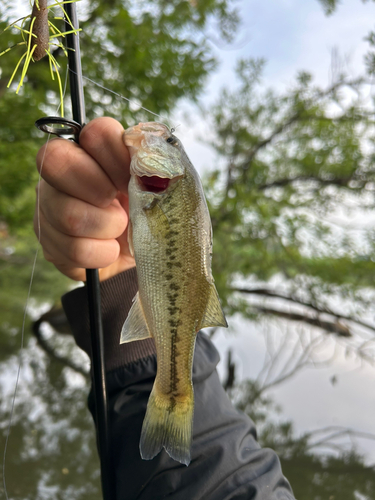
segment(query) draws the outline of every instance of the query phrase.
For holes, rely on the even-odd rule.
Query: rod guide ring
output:
[[[75,121],[60,117],[44,117],[35,121],[35,126],[40,130],[46,133],[54,135],[58,137],[70,136],[74,136],[74,140],[77,142],[80,133],[83,127],[82,125]]]

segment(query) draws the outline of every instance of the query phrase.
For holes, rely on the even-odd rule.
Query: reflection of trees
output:
[[[224,386],[236,407],[250,416],[256,424],[259,442],[262,446],[274,449],[280,457],[284,473],[292,485],[296,498],[304,500],[333,499],[353,500],[375,498],[375,466],[366,465],[364,456],[359,453],[359,439],[375,440],[375,434],[360,431],[340,426],[329,426],[297,434],[293,422],[282,417],[281,410],[269,395],[269,391],[280,384],[296,376],[301,370],[309,367],[320,368],[331,366],[344,348],[357,358],[360,367],[364,360],[356,346],[340,345],[336,338],[328,335],[318,328],[307,327],[302,323],[293,328],[285,321],[286,327],[282,328],[280,321],[268,321],[263,324],[262,330],[265,336],[266,352],[263,366],[255,379],[236,383],[235,376],[236,368],[231,350],[228,353]]]
[[[82,365],[82,360],[75,360],[70,357],[68,353],[61,352],[61,348],[63,348],[66,341],[58,338],[62,335],[71,335],[71,330],[66,316],[61,306],[53,306],[48,311],[40,316],[32,325],[32,331],[39,345],[49,356],[86,377],[88,377],[88,368],[83,366]],[[49,331],[48,339],[43,332],[42,324],[48,324],[61,335],[54,335]]]
[[[361,332],[355,335],[327,335],[327,330],[319,323],[310,322],[311,324],[320,328],[307,327],[305,321],[298,322],[299,315],[285,311],[280,311],[280,317],[285,321],[267,319],[263,321],[262,326],[266,347],[264,363],[254,383],[259,396],[296,375],[300,370],[308,368],[325,368],[331,366],[335,359],[344,353],[346,357],[351,357],[360,366],[365,363],[374,364],[373,352],[374,348],[374,338],[366,332]],[[233,388],[235,380],[235,366],[232,361],[232,355],[229,351],[227,363],[227,377],[224,385],[228,391]],[[259,310],[268,308],[256,305]],[[294,324],[288,322],[291,318],[295,320]]]
[[[99,478],[100,474],[97,457],[94,426],[87,408],[87,400],[88,386],[86,378],[46,355],[37,345],[34,339],[30,339],[22,354],[22,372],[12,422],[5,467],[7,488],[12,500],[27,500],[59,498],[63,500],[84,499],[101,499]],[[2,417],[0,427],[1,447],[3,451],[12,397],[13,385],[18,367],[18,358],[12,357],[0,365],[0,410]],[[70,350],[70,356],[77,363],[81,357],[71,338],[65,340],[65,356]]]
[[[336,499],[345,500],[356,500],[360,498],[370,499],[375,497],[375,467],[366,465],[364,458],[356,451],[354,446],[357,438],[375,439],[375,435],[367,434],[336,426],[328,427],[307,432],[297,436],[292,422],[278,419],[274,417],[280,412],[270,397],[265,396],[256,381],[246,381],[232,390],[232,398],[238,408],[248,414],[256,422],[258,433],[258,440],[263,447],[270,447],[277,452],[281,460],[283,471],[291,484],[296,498],[300,500]],[[327,452],[318,454],[318,450]]]
[[[297,325],[293,328],[289,326],[284,329],[276,322],[264,322],[263,329],[267,349],[263,366],[255,380],[236,384],[233,356],[229,352],[227,362],[227,373],[225,385],[235,405],[250,416],[256,423],[260,445],[276,450],[281,460],[284,473],[292,484],[297,499],[341,498],[345,500],[357,500],[362,495],[366,498],[372,498],[375,493],[375,468],[366,464],[364,458],[356,449],[359,439],[368,439],[375,440],[375,435],[339,426],[329,426],[297,434],[291,421],[283,419],[279,409],[268,394],[271,389],[296,376],[301,370],[309,367],[320,368],[329,366],[340,354],[340,348],[350,349],[346,343],[352,337],[330,336],[318,328]],[[61,363],[67,355],[79,367],[82,362],[71,342],[70,353],[61,351],[60,340],[66,338],[66,334],[48,333],[47,328],[42,335],[61,357],[58,362],[43,355],[43,366],[53,365],[62,378],[68,373],[72,377],[73,372],[66,368],[61,371]],[[50,451],[59,449],[68,438],[70,432],[74,432],[74,414],[72,423],[69,419],[61,425],[61,434],[51,440]],[[40,323],[49,321],[59,327],[62,332],[66,332],[66,326],[59,312],[54,311],[43,314],[38,322],[34,322],[34,332]],[[75,436],[77,448],[83,444],[95,454],[95,446],[92,439],[87,441],[88,436]],[[44,441],[49,442],[50,437],[48,427],[53,418],[43,415],[38,422],[39,427],[46,426],[47,432]],[[82,405],[84,386],[83,378],[76,374],[83,387],[75,388],[71,396],[79,398]],[[54,398],[49,397],[45,404],[53,404]],[[22,455],[27,462],[31,457],[26,453]],[[28,411],[26,407],[20,407],[19,411],[23,413]],[[363,363],[363,358],[358,354],[358,364]],[[23,431],[17,422],[16,432]],[[64,469],[61,465],[55,457],[57,467]],[[62,404],[71,404],[68,397]],[[27,353],[27,358],[33,358],[32,353]],[[37,371],[42,374],[44,368],[40,367]],[[355,345],[351,352],[353,356],[356,351]],[[345,343],[340,346],[336,339]],[[38,395],[42,402],[44,396]],[[87,494],[83,488],[82,495]],[[26,440],[20,446],[25,446]],[[78,479],[72,476],[72,481]]]

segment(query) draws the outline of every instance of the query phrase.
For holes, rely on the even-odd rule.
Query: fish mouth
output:
[[[143,191],[155,193],[160,193],[166,190],[169,186],[171,179],[167,178],[164,178],[156,176],[137,176],[138,181]]]

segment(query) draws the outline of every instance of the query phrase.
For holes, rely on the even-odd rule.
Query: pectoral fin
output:
[[[215,285],[211,285],[210,293],[205,312],[202,319],[199,329],[206,328],[204,327],[220,326],[227,327],[228,325],[223,312]]]
[[[130,253],[134,258],[134,254],[133,237],[132,224],[130,219],[129,218],[128,225],[128,235],[127,233],[128,240],[128,244]]]
[[[133,304],[129,312],[126,320],[123,326],[121,333],[120,344],[131,342],[137,340],[143,340],[151,337],[145,318],[142,307],[138,291],[133,300]]]

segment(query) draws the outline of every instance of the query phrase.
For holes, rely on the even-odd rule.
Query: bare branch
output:
[[[282,335],[273,328],[266,330],[266,337],[267,353],[264,364],[255,381],[258,396],[273,387],[280,384],[293,376],[302,369],[309,366],[320,367],[326,367],[331,363],[336,354],[336,343],[333,351],[329,356],[322,360],[320,354],[318,359],[318,352],[320,348],[325,346],[327,341],[327,337],[321,334],[317,334],[314,330],[301,327],[301,331],[297,333],[289,329]]]
[[[337,185],[343,187],[349,187],[349,182],[356,179],[352,176],[343,178],[323,179],[317,176],[309,175],[300,175],[295,177],[276,180],[269,183],[264,184],[257,187],[258,190],[263,190],[274,187],[280,187],[288,185],[298,181],[315,181],[322,185]],[[359,181],[355,181],[359,184],[354,187],[350,187],[351,190],[362,190],[366,185],[368,181],[367,180]]]
[[[326,332],[335,334],[342,337],[351,337],[352,334],[347,326],[337,321],[336,322],[326,321],[319,318],[320,317],[313,318],[303,314],[281,311],[277,309],[255,306],[255,309],[262,313],[266,314],[270,314],[290,320],[303,322],[324,329]]]
[[[317,337],[311,341],[307,349],[305,349],[292,367],[288,367],[289,361],[285,364],[284,368],[280,374],[273,380],[260,386],[260,393],[262,393],[273,387],[282,383],[288,379],[294,376],[297,372],[311,364],[315,366],[325,367],[329,365],[333,357],[332,355],[329,359],[323,361],[315,362],[309,361],[310,354],[317,345],[323,341]]]
[[[329,426],[324,428],[315,430],[305,434],[306,437],[308,437],[308,449],[311,449],[320,447],[336,449],[339,451],[343,451],[343,446],[344,445],[332,442],[334,440],[341,439],[344,437],[348,437],[353,445],[355,439],[364,439],[375,440],[375,434],[367,432],[359,431],[352,429],[339,426]],[[315,437],[319,438],[315,441],[309,441]]]
[[[311,303],[299,299],[292,295],[286,295],[276,291],[265,288],[233,288],[231,290],[246,294],[265,296],[272,298],[279,298],[311,309],[319,314],[327,314],[332,316],[337,320],[332,324],[337,325],[339,320],[349,321],[370,330],[375,333],[375,327],[367,323],[350,316],[344,315],[334,312],[329,309],[321,308]],[[330,330],[328,331],[340,335],[340,330],[342,336],[347,337],[351,335],[350,330],[344,325],[340,323],[342,330],[339,325],[339,332]],[[300,318],[299,321],[303,321]]]

